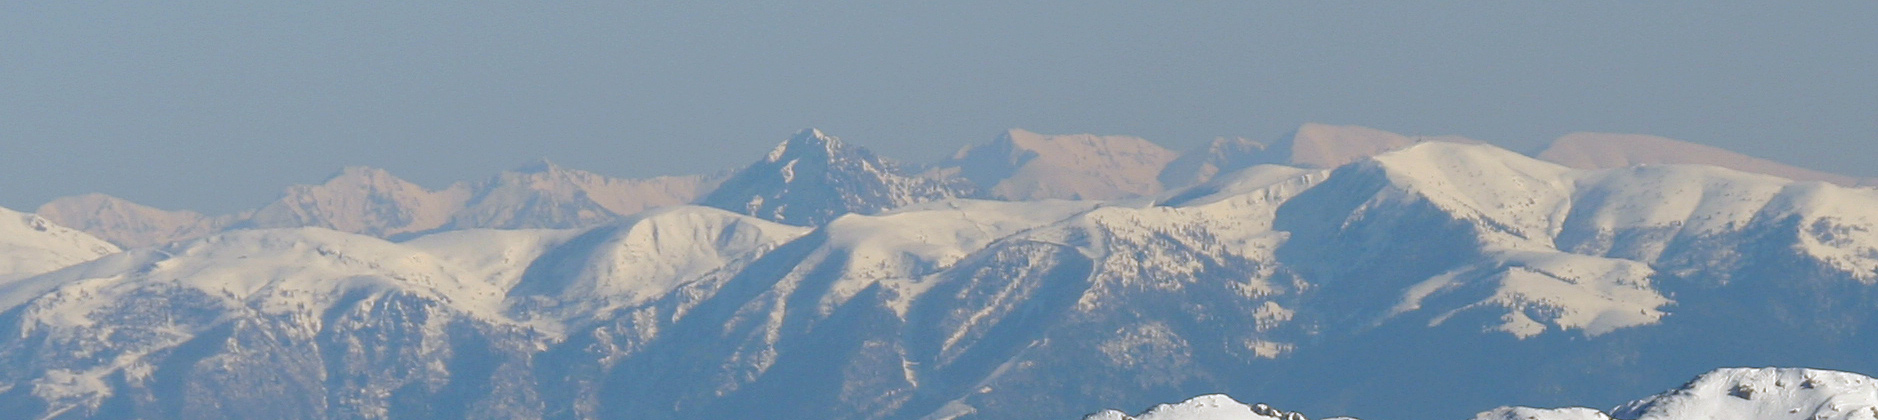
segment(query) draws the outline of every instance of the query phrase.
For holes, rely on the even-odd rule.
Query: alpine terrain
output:
[[[905,166],[816,130],[804,130],[752,164],[726,176],[622,182],[544,164],[441,190],[427,190],[375,170],[350,168],[323,185],[303,187],[229,225],[101,200],[52,208],[113,218],[87,227],[162,226],[126,249],[39,215],[0,212],[0,417],[79,419],[724,419],[1070,419],[1111,407],[1137,407],[1219,393],[1281,403],[1283,411],[1210,396],[1133,416],[1141,420],[1294,418],[1296,412],[1378,419],[1720,418],[1750,411],[1774,418],[1861,418],[1873,381],[1848,373],[1878,370],[1878,190],[1708,166],[1667,164],[1580,169],[1457,138],[1411,138],[1368,129],[1310,125],[1279,142],[1223,141],[1182,156],[1119,136],[1047,136],[1017,131],[932,167]],[[1613,410],[1499,408],[1507,405],[1619,407]],[[1828,370],[1714,369],[1729,366],[1802,366]],[[1699,375],[1682,389],[1626,403]]]
[[[1544,409],[1525,407],[1501,407],[1478,413],[1473,420],[1806,420],[1845,420],[1878,418],[1878,379],[1846,372],[1793,368],[1728,368],[1707,373],[1676,389],[1620,405],[1607,411],[1581,407]],[[1301,413],[1283,411],[1264,404],[1243,404],[1223,394],[1196,397],[1176,404],[1162,404],[1133,416],[1114,410],[1106,410],[1087,416],[1083,420],[1290,420],[1307,418]]]

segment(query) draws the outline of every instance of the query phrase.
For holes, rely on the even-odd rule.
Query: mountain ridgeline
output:
[[[1846,372],[1798,368],[1725,368],[1706,373],[1675,389],[1604,410],[1584,407],[1556,408],[1500,407],[1478,413],[1472,420],[1861,420],[1878,419],[1878,379]],[[1114,410],[1106,410],[1087,416],[1083,420],[1295,420],[1308,418],[1300,412],[1287,412],[1262,403],[1246,405],[1223,394],[1196,397],[1176,404],[1161,404],[1133,416]],[[1333,419],[1356,420],[1348,416]]]
[[[371,171],[352,170],[256,211],[220,218],[152,209],[100,197],[53,206],[61,217],[0,214],[8,265],[0,267],[0,417],[114,419],[304,418],[309,419],[616,419],[816,418],[837,419],[1069,419],[1110,407],[1138,407],[1220,393],[1282,404],[1288,410],[1376,419],[1464,419],[1501,405],[1615,406],[1722,366],[1806,366],[1855,372],[1878,369],[1878,190],[1700,165],[1573,168],[1459,138],[1413,138],[1353,127],[1309,125],[1278,141],[1222,140],[1182,156],[1127,137],[1047,136],[1017,131],[928,167],[904,166],[814,130],[803,131],[748,167],[720,176],[638,181],[579,176],[551,164],[445,190],[426,190]],[[172,236],[124,247],[60,225],[124,228],[143,220],[177,224],[124,230]],[[633,187],[663,198],[611,199]]]

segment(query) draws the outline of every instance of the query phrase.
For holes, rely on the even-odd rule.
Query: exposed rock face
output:
[[[807,129],[779,145],[764,158],[736,172],[697,203],[783,223],[804,226],[820,225],[848,213],[872,214],[915,203],[973,195],[975,190],[962,180],[905,175],[895,163],[881,159],[865,148],[850,145],[814,129]]]

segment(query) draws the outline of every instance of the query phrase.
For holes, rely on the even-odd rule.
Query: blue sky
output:
[[[28,211],[53,197],[100,191],[156,206],[222,212],[257,206],[291,183],[315,183],[346,165],[376,166],[431,187],[479,178],[544,157],[574,168],[627,177],[707,172],[748,163],[801,127],[814,127],[901,159],[925,162],[1013,127],[1053,133],[1132,134],[1181,150],[1222,135],[1275,139],[1304,121],[1363,125],[1410,134],[1459,134],[1526,150],[1573,131],[1639,132],[1701,142],[1808,167],[1878,177],[1878,36],[1878,2],[1488,2],[1448,3],[1368,2],[851,2],[512,2],[200,2],[177,6],[153,2],[0,2],[0,206]]]

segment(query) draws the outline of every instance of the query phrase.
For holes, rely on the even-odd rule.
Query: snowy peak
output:
[[[1800,368],[1725,368],[1706,373],[1676,389],[1619,406],[1607,413],[1591,408],[1558,408],[1502,407],[1476,414],[1474,420],[1775,420],[1864,420],[1878,418],[1878,379],[1847,372]],[[1176,404],[1162,404],[1139,415],[1129,416],[1113,409],[1087,416],[1083,420],[1253,420],[1288,419],[1295,414],[1274,410],[1262,404],[1248,406],[1223,395],[1206,395]],[[1414,413],[1396,413],[1407,418]]]
[[[954,173],[971,181],[995,197],[1014,200],[1057,199],[1110,199],[1150,195],[1160,192],[1162,187],[1157,175],[1178,155],[1142,138],[1128,136],[1066,135],[1047,135],[1014,128],[988,144],[965,147],[939,166],[938,171]]]
[[[1308,123],[1301,126],[1289,136],[1276,143],[1274,148],[1288,152],[1288,163],[1297,166],[1324,168],[1340,166],[1369,156],[1373,156],[1425,142],[1449,142],[1480,145],[1480,141],[1454,136],[1420,136],[1412,137],[1361,126],[1343,126],[1313,123]]]
[[[1503,407],[1477,414],[1473,419],[1478,420],[1611,420],[1610,416],[1595,409],[1580,407],[1548,409],[1542,409],[1526,407]]]
[[[810,128],[798,132],[788,140],[779,144],[766,156],[765,161],[772,163],[794,158],[809,157],[813,158],[818,156],[823,158],[857,152],[850,149],[837,138],[827,135],[818,129]],[[862,149],[857,149],[861,152],[870,153]]]
[[[1271,407],[1265,404],[1244,404],[1225,395],[1216,394],[1199,396],[1176,404],[1161,404],[1134,416],[1115,410],[1107,410],[1086,416],[1083,420],[1304,420],[1304,415],[1297,413],[1289,413]]]
[[[1537,155],[1538,158],[1581,169],[1617,168],[1641,165],[1676,164],[1694,164],[1715,166],[1746,172],[1765,174],[1796,180],[1829,182],[1845,186],[1863,186],[1878,185],[1878,179],[1866,179],[1811,170],[1753,157],[1719,148],[1650,135],[1603,133],[1573,133],[1559,138]]]
[[[1227,138],[1222,137],[1214,140],[1204,147],[1187,152],[1168,164],[1158,176],[1162,185],[1170,188],[1193,185],[1209,181],[1217,176],[1260,164],[1287,163],[1285,159],[1274,159],[1271,155],[1269,146],[1264,143],[1244,138]]]
[[[59,225],[43,217],[0,208],[0,284],[13,279],[55,270],[118,252],[119,248],[107,242],[79,231]]]
[[[61,198],[40,207],[48,217],[126,247],[143,247],[197,238],[228,229],[315,227],[388,238],[404,237],[445,230],[489,228],[578,228],[596,226],[648,209],[689,203],[716,184],[718,176],[671,176],[642,179],[623,179],[567,168],[544,159],[473,183],[458,183],[441,190],[430,190],[401,179],[379,168],[347,167],[317,185],[298,185],[287,188],[280,198],[254,211],[212,217],[186,211],[166,211],[99,194]]]
[[[972,189],[961,180],[921,177],[902,174],[899,168],[862,147],[846,145],[838,139],[813,129],[808,129],[783,142],[764,158],[736,172],[697,203],[782,223],[803,226],[819,225],[847,213],[872,214],[914,203],[972,195]]]
[[[59,198],[40,206],[36,213],[56,223],[87,232],[120,246],[130,248],[145,247],[200,237],[224,228],[238,220],[238,216],[209,217],[195,212],[162,210],[104,194],[88,194]]]
[[[1263,142],[1240,138],[1218,138],[1204,147],[1189,151],[1165,167],[1159,176],[1161,183],[1171,188],[1199,184],[1219,175],[1258,165],[1273,164],[1310,168],[1334,168],[1422,143],[1437,142],[1468,144],[1485,144],[1479,141],[1457,136],[1408,136],[1365,127],[1306,123],[1284,137],[1272,142]]]
[[[810,229],[770,222],[718,209],[698,206],[679,206],[640,213],[620,223],[592,229],[548,251],[542,263],[508,292],[509,299],[531,311],[544,311],[559,319],[590,315],[614,308],[634,306],[661,297],[686,284],[709,280],[724,281],[732,272],[725,269],[746,262],[788,241],[806,234]],[[435,240],[427,237],[416,240],[427,243]]]
[[[1662,308],[1670,303],[1648,280],[1656,272],[1642,262],[1568,253],[1556,248],[1556,239],[1572,210],[1576,171],[1488,145],[1429,142],[1373,157],[1335,170],[1327,181],[1281,208],[1280,229],[1292,233],[1288,246],[1309,257],[1295,263],[1318,276],[1328,287],[1373,290],[1386,284],[1401,291],[1395,298],[1354,305],[1388,310],[1355,318],[1356,323],[1412,319],[1437,327],[1457,318],[1485,321],[1484,329],[1527,338],[1551,331],[1577,330],[1590,337],[1622,328],[1653,324],[1664,315]],[[1430,248],[1469,249],[1468,253],[1428,252]],[[1417,232],[1414,240],[1401,239],[1399,232]]]
[[[1728,368],[1704,374],[1680,388],[1621,406],[1613,410],[1612,416],[1621,419],[1654,420],[1693,419],[1735,420],[1845,420],[1878,418],[1878,380],[1862,375],[1837,371],[1796,368]]]
[[[1495,146],[1439,142],[1428,142],[1370,158],[1355,167],[1373,166],[1400,192],[1421,197],[1459,217],[1477,219],[1490,224],[1492,228],[1524,240],[1549,243],[1570,204],[1572,169],[1530,158]]]

